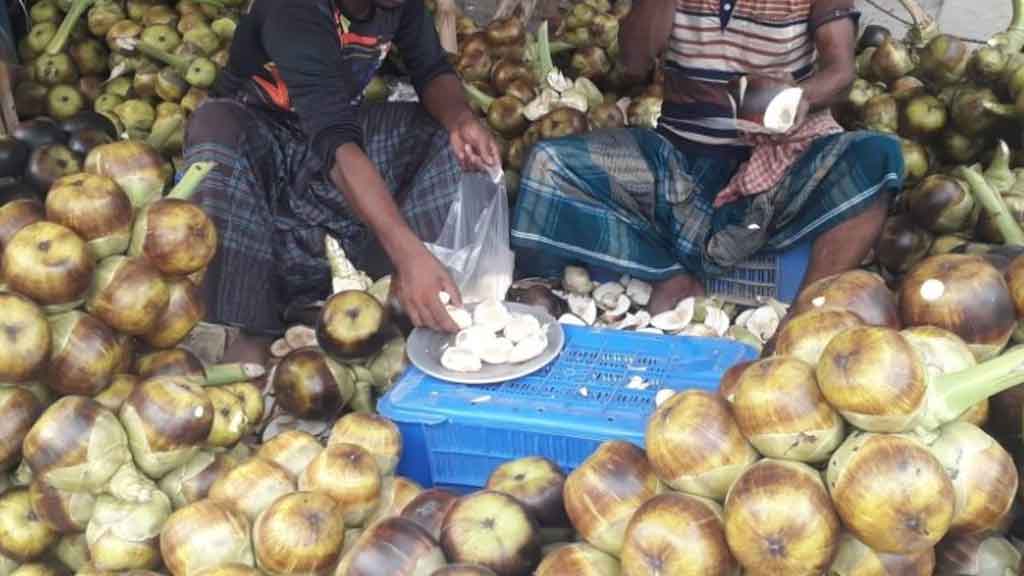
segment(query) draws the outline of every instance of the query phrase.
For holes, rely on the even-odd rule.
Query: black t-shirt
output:
[[[295,112],[314,149],[324,161],[325,171],[333,165],[335,150],[345,143],[362,144],[362,134],[357,115],[363,91],[386,57],[392,43],[400,50],[415,89],[420,93],[431,79],[452,69],[440,44],[432,18],[421,0],[407,0],[400,8],[384,9],[373,5],[370,14],[362,20],[346,18],[332,0],[254,0],[248,13],[241,18],[230,49],[228,64],[219,76],[212,92],[218,96],[232,96],[247,81],[254,78],[279,106],[290,108]]]

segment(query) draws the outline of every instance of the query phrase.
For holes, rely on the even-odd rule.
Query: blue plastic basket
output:
[[[743,304],[756,304],[768,298],[774,298],[782,302],[789,303],[796,298],[807,268],[812,246],[812,242],[803,242],[781,253],[769,253],[757,256],[741,264],[725,276],[709,279],[705,284],[708,293],[720,296],[725,300]]]
[[[439,381],[411,367],[390,392],[378,401],[378,412],[394,421],[403,433],[404,451],[397,472],[427,486],[442,486],[461,491],[482,487],[495,467],[508,460],[531,455],[547,456],[568,471],[580,465],[603,440],[621,439],[643,446],[646,421],[655,407],[654,398],[659,389],[716,389],[722,374],[733,364],[757,357],[754,349],[731,340],[657,335],[611,330],[565,326],[566,345],[559,357],[547,367],[527,377],[497,385],[462,385]],[[645,390],[626,388],[631,378],[638,375],[650,384]]]

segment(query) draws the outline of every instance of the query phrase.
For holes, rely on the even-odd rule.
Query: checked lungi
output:
[[[547,274],[568,263],[577,262],[643,279],[658,280],[684,272],[703,278],[722,275],[759,252],[776,252],[813,238],[865,210],[884,193],[900,189],[903,176],[903,159],[897,138],[871,132],[848,132],[826,136],[814,141],[774,189],[715,208],[712,202],[740,166],[742,157],[701,153],[700,149],[678,145],[655,130],[641,128],[599,130],[589,134],[539,142],[531,150],[524,165],[511,231],[512,245],[531,254],[520,260],[538,274]]]
[[[383,257],[366,226],[357,219],[341,195],[328,180],[295,115],[269,106],[255,88],[236,98],[207,100],[190,118],[186,133],[185,164],[214,160],[219,166],[203,181],[195,199],[216,224],[219,235],[218,251],[206,274],[203,289],[207,307],[207,321],[272,336],[286,329],[281,316],[286,306],[320,300],[330,292],[330,273],[324,250],[324,233],[333,234],[357,266],[363,268],[380,263],[366,260]],[[416,103],[392,103],[366,106],[362,114],[364,151],[380,172],[407,222],[418,237],[430,243],[439,235],[457,192],[461,171],[449,144],[448,133]]]

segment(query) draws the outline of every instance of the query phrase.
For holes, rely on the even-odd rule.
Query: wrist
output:
[[[421,252],[426,249],[422,242],[410,230],[407,229],[393,233],[387,240],[382,241],[382,245],[390,260],[398,271],[405,267],[410,263],[421,257]]]
[[[451,115],[451,116],[445,127],[448,132],[455,132],[461,126],[470,121],[475,121],[476,117],[472,110],[467,106],[465,106]]]

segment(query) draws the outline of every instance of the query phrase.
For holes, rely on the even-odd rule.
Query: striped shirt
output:
[[[816,54],[810,21],[813,0],[676,0],[673,30],[665,56],[665,102],[659,122],[659,129],[675,141],[697,144],[705,151],[742,152],[748,150],[735,127],[735,115],[727,95],[726,84],[744,74],[758,74],[803,80],[813,72]]]

